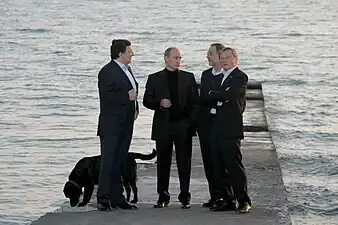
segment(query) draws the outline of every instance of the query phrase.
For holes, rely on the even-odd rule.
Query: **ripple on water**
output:
[[[309,185],[299,182],[290,182],[287,187],[288,193],[288,197],[291,202],[291,206],[290,208],[291,212],[296,213],[300,213],[304,215],[309,214],[320,215],[324,215],[328,216],[333,217],[338,215],[338,198],[337,189],[330,189],[325,186],[325,184],[316,186],[317,185]]]

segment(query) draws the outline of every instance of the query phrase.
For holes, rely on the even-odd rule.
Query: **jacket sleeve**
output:
[[[246,93],[248,78],[246,74],[242,73],[237,76],[235,76],[231,79],[233,79],[231,86],[227,87],[228,88],[220,87],[220,88],[216,90],[212,90],[209,92],[209,96],[213,99],[219,101],[237,100],[238,99]]]
[[[193,74],[191,74],[191,102],[190,100],[191,107],[191,112],[189,118],[191,123],[195,123],[197,121],[198,111],[198,106],[199,96],[197,84],[196,80]]]
[[[149,75],[145,86],[145,92],[143,98],[143,105],[147,108],[152,110],[156,110],[160,109],[160,101],[157,97],[155,91],[155,86],[154,77],[151,75]]]
[[[204,72],[203,72],[201,76],[200,87],[199,103],[204,104],[211,104],[213,100],[211,96],[209,95],[210,89],[206,87],[206,80],[205,76],[206,76]]]
[[[120,87],[117,82],[114,75],[111,75],[111,73],[107,68],[103,68],[99,73],[98,78],[98,87],[100,95],[102,99],[103,100],[109,102],[109,104],[114,105],[118,105],[125,104],[129,101],[129,97],[128,92],[127,92]]]

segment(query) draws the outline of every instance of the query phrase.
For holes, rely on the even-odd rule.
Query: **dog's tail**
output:
[[[154,148],[152,151],[152,153],[148,154],[137,153],[133,152],[128,153],[131,157],[135,159],[146,160],[150,160],[156,157],[157,156],[157,152]]]

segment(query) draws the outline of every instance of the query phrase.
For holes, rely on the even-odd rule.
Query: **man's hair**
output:
[[[110,48],[111,59],[115,59],[119,58],[119,53],[125,53],[126,49],[127,46],[131,46],[131,42],[129,40],[123,39],[113,39],[112,42],[112,44]]]
[[[220,51],[226,47],[222,44],[220,43],[212,43],[214,44],[209,45],[216,48],[217,55],[218,54],[220,54]]]
[[[231,51],[232,55],[237,59],[238,59],[238,55],[235,49],[230,47],[226,47],[222,49],[221,50],[219,53],[219,55],[224,52],[227,51]]]
[[[174,49],[176,49],[176,47],[171,47],[167,48],[164,52],[164,56],[166,57],[169,57],[171,55],[171,51]]]

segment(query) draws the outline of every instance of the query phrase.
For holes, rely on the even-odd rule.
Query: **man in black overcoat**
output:
[[[192,145],[192,136],[195,135],[196,107],[198,99],[198,91],[195,78],[192,73],[179,69],[181,60],[181,56],[180,52],[177,48],[171,47],[166,50],[164,54],[164,60],[166,65],[164,69],[148,76],[146,84],[146,88],[143,99],[143,106],[154,111],[151,139],[155,140],[158,153],[157,160],[157,186],[158,200],[154,206],[156,208],[162,208],[168,206],[170,199],[169,190],[168,192],[173,146],[174,144],[180,184],[180,189],[179,200],[183,209],[190,208],[190,201],[191,195],[189,190],[190,184],[191,167]]]
[[[134,121],[137,118],[139,111],[137,100],[138,90],[138,84],[129,65],[134,54],[131,45],[130,41],[122,39],[113,40],[110,50],[111,54],[111,61],[102,68],[98,75],[98,84],[100,103],[100,110],[97,134],[100,138],[101,150],[101,165],[97,195],[98,210],[105,211],[109,211],[114,208],[129,209],[134,209],[138,207],[126,202],[121,184],[121,165],[126,158],[130,146],[133,133]]]
[[[210,210],[217,211],[232,210],[236,209],[243,213],[250,212],[251,208],[251,201],[247,193],[247,180],[244,166],[242,162],[241,145],[241,141],[244,137],[243,130],[243,115],[246,105],[246,93],[248,77],[245,73],[238,68],[238,56],[235,49],[227,47],[220,51],[220,59],[223,65],[224,71],[222,75],[223,77],[218,87],[209,90],[208,95],[213,103],[209,111],[212,116],[211,139],[212,156],[213,164],[215,167],[214,171],[219,197],[218,201]],[[226,194],[227,191],[222,182],[223,169],[227,171],[230,183],[234,193],[233,198]],[[235,207],[236,200],[238,203],[238,207]]]

